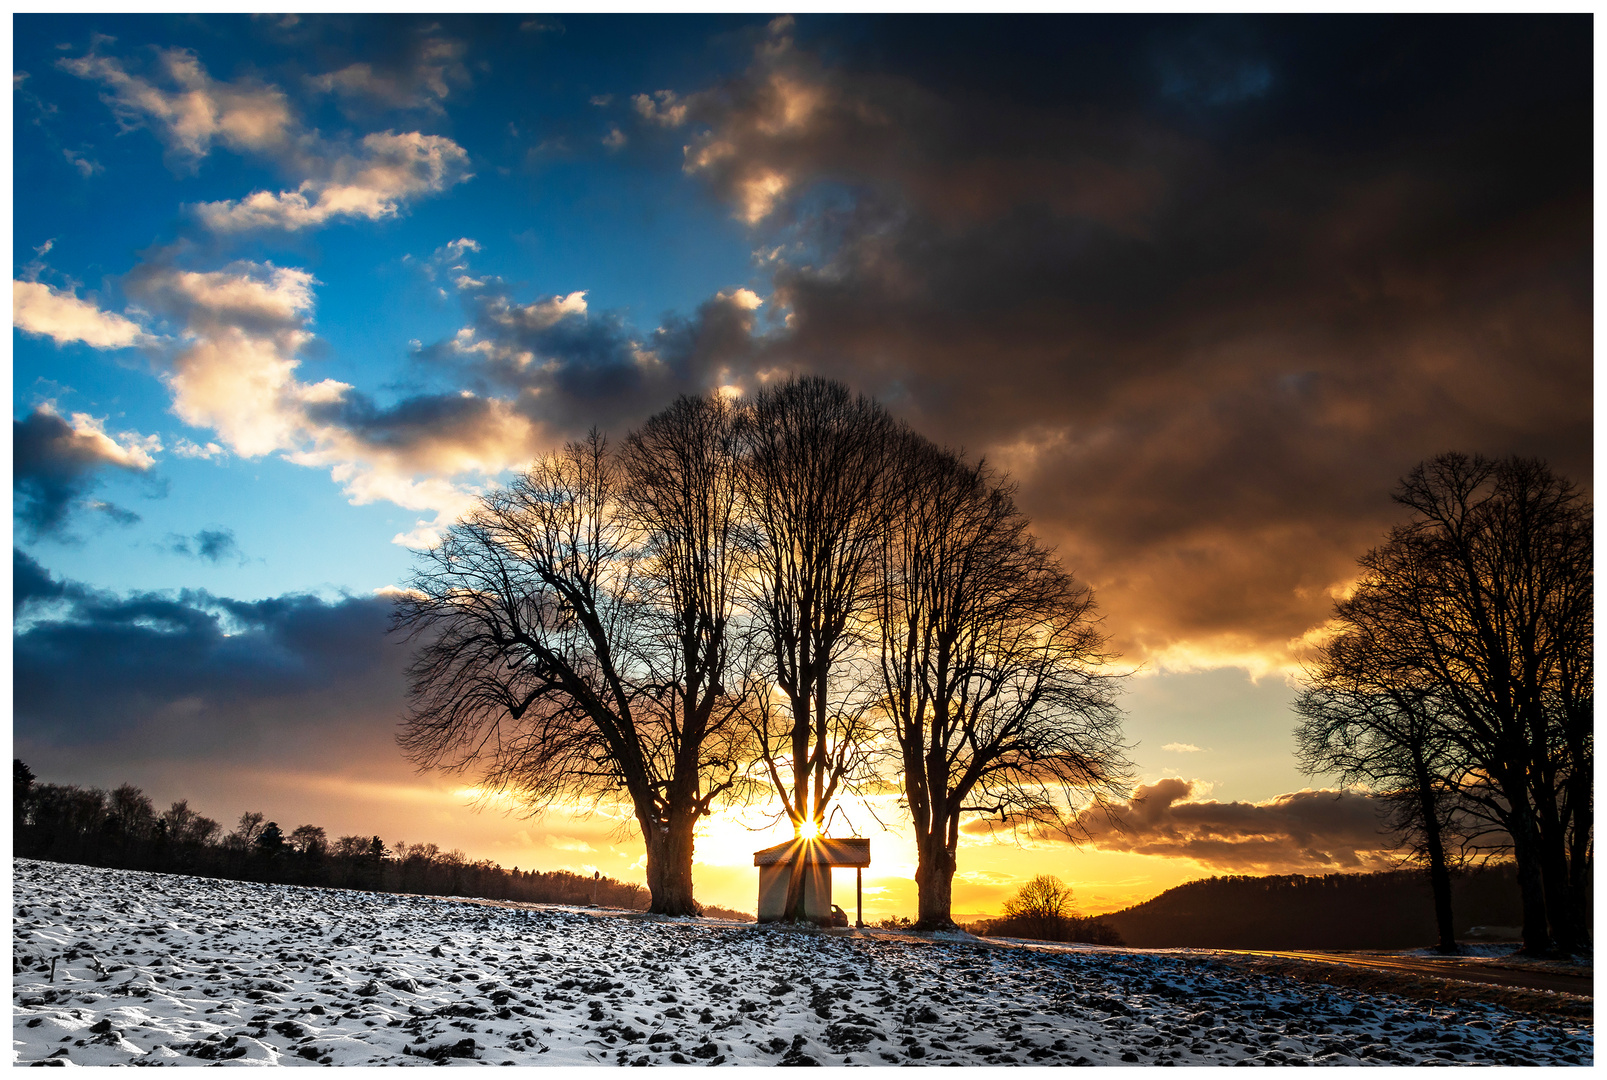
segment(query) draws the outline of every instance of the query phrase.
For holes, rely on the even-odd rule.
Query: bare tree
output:
[[[152,800],[135,786],[125,783],[111,793],[108,803],[108,815],[117,832],[130,841],[140,841],[148,839],[154,831],[157,819]]]
[[[162,814],[161,819],[170,842],[176,845],[198,847],[211,843],[220,830],[219,824],[189,807],[187,800],[179,800],[171,804],[170,808]]]
[[[253,847],[265,828],[266,822],[265,814],[258,812],[243,812],[239,820],[236,829],[225,838],[225,843],[236,851],[248,851]]]
[[[296,854],[312,857],[321,857],[327,850],[328,842],[325,830],[321,827],[307,824],[295,828],[286,839],[289,846]]]
[[[1434,903],[1439,953],[1456,954],[1450,875],[1452,858],[1447,839],[1470,832],[1467,807],[1461,796],[1467,781],[1464,759],[1450,734],[1441,703],[1431,694],[1389,682],[1379,685],[1364,643],[1342,632],[1326,642],[1321,659],[1307,674],[1308,685],[1293,705],[1302,722],[1296,727],[1297,761],[1307,774],[1335,774],[1343,785],[1361,784],[1369,788],[1382,806],[1385,826],[1409,857],[1426,863]]]
[[[736,728],[741,701],[725,691],[729,657],[730,483],[705,467],[729,452],[731,416],[717,401],[685,398],[651,421],[628,442],[623,470],[600,433],[541,459],[507,488],[493,491],[422,560],[398,604],[394,623],[420,645],[409,671],[412,705],[401,736],[402,746],[419,765],[479,771],[484,790],[513,794],[528,812],[539,813],[565,796],[589,804],[618,800],[629,806],[644,839],[653,912],[695,914],[691,875],[694,826],[739,779],[730,732]],[[728,485],[724,494],[705,489],[716,482]]]
[[[670,848],[665,871],[680,876],[673,890],[691,897],[691,862],[694,827],[720,797],[736,797],[749,789],[752,738],[742,710],[754,684],[745,640],[735,626],[742,549],[737,449],[737,413],[724,397],[713,394],[701,397],[683,396],[627,437],[620,460],[625,476],[621,503],[641,541],[637,589],[645,597],[636,626],[636,679],[644,692],[635,708],[646,717],[636,728],[651,774],[661,778],[661,812]]]
[[[968,813],[993,813],[1007,824],[1076,837],[1079,811],[1126,796],[1130,783],[1110,673],[1090,591],[1078,585],[1030,535],[1008,486],[983,465],[972,465],[910,433],[900,442],[897,491],[889,500],[894,511],[883,535],[876,612],[882,707],[891,724],[918,849],[919,928],[952,926],[951,903],[961,818]]]
[[[374,838],[367,836],[348,835],[339,837],[334,847],[334,852],[337,857],[343,860],[355,861],[362,858],[371,851]]]
[[[1022,923],[1041,932],[1030,936],[1050,936],[1056,924],[1072,915],[1073,890],[1055,875],[1038,875],[1022,886],[1003,906],[1004,918]]]
[[[1430,689],[1487,808],[1510,836],[1523,900],[1525,949],[1539,953],[1555,938],[1567,950],[1587,943],[1590,913],[1585,899],[1593,818],[1589,785],[1593,748],[1589,729],[1592,632],[1587,600],[1591,587],[1591,511],[1580,493],[1538,461],[1516,458],[1493,460],[1449,453],[1418,466],[1402,483],[1394,498],[1415,513],[1361,560],[1362,577],[1352,595],[1335,607],[1338,626],[1369,641],[1381,684]]]
[[[874,567],[886,518],[885,490],[897,425],[880,405],[832,381],[802,377],[758,392],[743,426],[743,481],[751,556],[747,600],[763,650],[763,663],[780,699],[761,694],[752,708],[761,759],[798,837],[824,833],[829,806],[844,784],[851,784],[867,763],[871,729],[862,695],[864,672],[853,668],[862,657],[874,601]]]

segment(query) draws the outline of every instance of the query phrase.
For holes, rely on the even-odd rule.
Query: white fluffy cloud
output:
[[[227,452],[222,446],[215,442],[207,442],[203,444],[199,444],[189,439],[181,437],[177,439],[171,449],[174,454],[181,457],[196,459],[209,460],[226,456]]]
[[[774,18],[755,54],[755,64],[746,75],[738,106],[729,94],[704,91],[679,99],[669,96],[679,110],[676,126],[690,115],[709,124],[684,149],[686,174],[703,174],[728,193],[741,220],[754,226],[772,214],[780,200],[797,185],[790,163],[826,123],[823,119],[838,111],[859,115],[861,120],[875,123],[881,118],[866,114],[862,103],[847,100],[812,63],[793,49],[791,16]],[[668,125],[663,106],[639,94],[636,106],[645,118]]]
[[[195,207],[199,217],[212,231],[223,233],[262,229],[298,230],[318,226],[338,217],[376,220],[395,216],[405,200],[443,190],[470,178],[467,153],[449,138],[411,133],[383,132],[367,135],[355,151],[337,156],[327,164],[328,176],[305,180],[296,190],[278,192],[258,191],[242,199],[203,203]]]
[[[73,412],[68,419],[76,450],[115,466],[142,472],[147,470],[155,464],[154,454],[163,451],[163,446],[157,435],[142,435],[135,431],[120,432],[114,437],[105,433],[104,420],[82,412]],[[53,401],[39,405],[38,412],[58,417]]]
[[[487,307],[490,317],[499,324],[507,328],[533,331],[547,329],[567,317],[579,317],[587,314],[586,292],[582,290],[559,296],[548,297],[525,305],[514,304],[501,297]]]
[[[148,127],[167,148],[171,157],[192,167],[216,145],[268,158],[295,180],[295,186],[281,191],[259,190],[239,199],[203,203],[194,208],[203,225],[218,233],[269,229],[295,232],[341,218],[375,220],[396,216],[406,201],[444,190],[470,178],[468,153],[449,138],[412,132],[377,131],[354,143],[328,139],[302,122],[279,87],[246,79],[224,83],[211,77],[194,54],[184,49],[160,50],[150,76],[132,74],[120,59],[95,54],[60,61],[65,70],[106,87],[103,96],[125,128]],[[388,84],[363,64],[327,76],[329,90],[346,93],[400,94],[403,86],[419,83],[430,98],[445,97],[445,67],[431,68],[430,63],[455,63],[457,43],[444,43],[452,48],[425,50],[423,73]]]
[[[643,93],[635,95],[632,100],[636,112],[647,121],[665,127],[677,127],[686,122],[689,106],[670,90],[660,90],[651,95]]]
[[[744,287],[740,287],[730,291],[723,291],[716,294],[716,299],[729,302],[744,310],[752,311],[763,305],[764,300],[753,291]]]
[[[59,345],[79,341],[99,349],[125,348],[136,344],[148,337],[139,325],[121,315],[105,311],[67,291],[58,290],[40,282],[13,280],[13,306],[14,326],[28,333],[51,338]]]
[[[532,424],[506,401],[464,394],[415,399],[388,410],[375,408],[345,383],[330,379],[310,383],[297,377],[301,350],[312,338],[315,279],[304,270],[242,260],[221,270],[200,272],[152,262],[130,274],[129,289],[152,310],[183,327],[164,378],[172,394],[172,411],[188,424],[217,432],[218,443],[184,444],[183,456],[211,457],[226,450],[247,458],[276,453],[297,464],[326,469],[355,504],[386,500],[408,509],[435,512],[440,523],[467,511],[475,496],[474,480],[526,462],[532,455],[536,433]],[[398,537],[398,542],[429,543],[439,525],[422,520],[414,533]]]
[[[297,352],[312,336],[308,326],[313,306],[313,277],[303,270],[242,261],[220,271],[200,272],[167,267],[144,267],[131,276],[129,286],[148,306],[183,325],[182,343],[165,378],[173,395],[173,411],[190,426],[214,429],[232,451],[248,458],[298,446],[304,408],[309,402],[337,400],[349,387],[331,380],[309,385],[296,380]]]
[[[215,141],[232,149],[275,156],[285,152],[299,131],[285,94],[277,87],[245,79],[225,83],[211,78],[194,53],[181,48],[159,50],[150,76],[130,73],[120,59],[94,54],[58,61],[65,71],[105,86],[103,97],[126,129],[148,126],[174,157],[192,165],[208,153]]]

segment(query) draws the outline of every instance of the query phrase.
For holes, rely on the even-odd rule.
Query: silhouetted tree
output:
[[[69,785],[35,784],[31,793],[33,826],[30,837],[29,851],[68,861],[98,861],[103,858],[102,829],[107,817],[107,795],[103,790]]]
[[[598,432],[540,460],[507,488],[493,491],[422,560],[397,606],[395,625],[420,645],[409,670],[412,703],[400,741],[420,765],[480,772],[484,790],[513,793],[533,813],[561,798],[627,800],[643,835],[654,912],[696,914],[691,885],[692,834],[696,823],[737,780],[741,764],[732,742],[741,703],[728,692],[735,522],[730,407],[712,398],[682,398],[629,438],[621,461]]]
[[[981,930],[989,935],[1028,938],[1052,941],[1076,941],[1118,946],[1123,944],[1121,936],[1114,928],[1098,918],[1077,915],[1073,909],[1072,890],[1054,875],[1040,875],[1025,884],[1005,903],[1003,917],[984,924]]]
[[[367,836],[350,835],[339,837],[335,847],[335,853],[338,858],[349,861],[361,860],[371,849],[372,838]]]
[[[1071,914],[1072,890],[1054,875],[1038,875],[1022,886],[1003,906],[1003,913],[1008,918],[1050,920]]]
[[[1412,857],[1426,862],[1434,905],[1439,952],[1456,953],[1448,841],[1465,812],[1458,798],[1467,772],[1436,697],[1395,683],[1380,685],[1372,681],[1377,669],[1369,662],[1366,642],[1342,631],[1325,642],[1319,662],[1307,673],[1308,687],[1295,702],[1295,712],[1303,718],[1295,733],[1299,766],[1309,774],[1334,774],[1344,786],[1361,783],[1373,792],[1385,815],[1385,826]]]
[[[225,839],[228,845],[242,851],[248,851],[255,845],[267,822],[263,812],[242,812],[235,830]]]
[[[952,927],[951,903],[961,816],[976,811],[998,815],[1004,823],[1075,837],[1079,810],[1125,796],[1130,786],[1111,674],[1100,671],[1107,661],[1090,591],[1078,585],[1031,536],[1006,484],[990,471],[907,433],[899,442],[890,517],[881,537],[877,599],[882,707],[891,722],[917,845],[918,928]]]
[[[273,821],[268,821],[257,836],[255,842],[255,846],[258,852],[267,857],[277,856],[283,849],[285,845],[285,838],[278,824]]]
[[[869,774],[871,735],[865,647],[869,640],[875,593],[875,562],[887,514],[886,489],[898,426],[880,405],[836,383],[816,378],[796,378],[759,392],[745,416],[742,445],[744,503],[752,562],[745,589],[765,672],[779,695],[758,694],[751,713],[762,764],[798,837],[825,834],[828,810],[840,789]],[[801,863],[796,864],[784,909],[801,918],[804,899]]]
[[[1510,836],[1524,902],[1523,930],[1526,950],[1543,951],[1553,935],[1564,949],[1580,948],[1588,938],[1590,914],[1587,902],[1593,814],[1589,779],[1593,764],[1592,728],[1591,511],[1579,492],[1537,460],[1511,458],[1497,461],[1451,453],[1420,465],[1403,481],[1394,498],[1413,511],[1412,521],[1392,529],[1386,542],[1362,558],[1362,576],[1351,596],[1336,605],[1338,630],[1368,639],[1376,683],[1432,692],[1468,771],[1484,783],[1463,790],[1479,800]]]
[[[322,827],[306,824],[295,828],[287,839],[290,848],[298,855],[315,857],[322,856],[327,848],[327,839],[325,831]]]
[[[20,826],[29,820],[33,795],[33,787],[36,777],[30,768],[19,759],[13,759],[13,821]]]
[[[148,853],[148,848],[155,835],[157,819],[152,802],[140,789],[130,784],[124,784],[113,790],[108,799],[106,818],[103,827],[103,839],[117,865],[128,867],[142,865]]]
[[[189,807],[187,800],[174,801],[161,818],[170,844],[197,848],[212,843],[220,830],[219,824]]]
[[[662,836],[662,849],[649,876],[650,893],[665,896],[667,906],[691,908],[693,831],[698,820],[709,814],[716,799],[744,788],[752,746],[740,707],[752,692],[750,663],[735,625],[742,556],[735,410],[722,395],[683,396],[626,438],[622,451],[622,507],[640,539],[640,590],[646,601],[641,610],[635,681],[646,691],[637,698],[638,736],[656,786],[650,818]]]

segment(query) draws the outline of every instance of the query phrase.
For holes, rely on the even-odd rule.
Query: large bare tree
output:
[[[1585,946],[1589,931],[1588,885],[1593,823],[1590,778],[1593,768],[1590,595],[1592,587],[1591,510],[1579,491],[1534,459],[1491,460],[1448,452],[1422,464],[1404,479],[1394,497],[1414,514],[1361,560],[1362,576],[1351,596],[1335,606],[1339,631],[1368,641],[1376,683],[1432,691],[1473,784],[1469,786],[1510,836],[1523,900],[1523,935],[1527,951],[1544,951],[1553,939],[1566,950]]]
[[[675,874],[690,874],[693,829],[698,818],[708,814],[716,798],[746,793],[754,746],[742,707],[755,691],[756,678],[746,648],[750,643],[737,627],[741,565],[740,506],[736,448],[738,414],[723,396],[683,396],[628,437],[620,457],[625,476],[621,503],[642,543],[637,582],[643,599],[638,626],[640,665],[649,723],[642,732],[656,776],[662,777],[665,822]]]
[[[731,411],[716,399],[683,398],[628,439],[623,454],[615,456],[599,433],[542,458],[509,486],[487,493],[479,508],[448,530],[439,546],[423,554],[396,609],[395,624],[419,645],[409,670],[411,706],[399,741],[419,765],[478,771],[485,790],[508,793],[534,814],[567,797],[585,805],[611,800],[630,806],[643,836],[653,912],[695,914],[691,868],[694,826],[742,777],[740,696],[729,692],[733,495],[730,465]]]
[[[824,834],[831,802],[867,766],[872,728],[867,714],[865,646],[869,640],[879,539],[885,527],[892,446],[900,428],[880,405],[834,382],[801,377],[760,391],[746,411],[742,443],[742,471],[750,564],[746,579],[746,599],[766,674],[777,690],[756,699],[752,714],[760,759],[798,837]]]
[[[1306,687],[1293,705],[1301,721],[1295,730],[1297,760],[1306,773],[1337,775],[1342,785],[1363,784],[1381,802],[1385,827],[1406,850],[1406,856],[1427,865],[1441,953],[1456,954],[1450,875],[1453,857],[1449,841],[1469,834],[1472,825],[1463,793],[1468,785],[1466,761],[1452,736],[1442,700],[1429,691],[1404,685],[1396,678],[1379,679],[1378,667],[1359,635],[1342,631],[1326,641],[1315,664],[1306,672]]]
[[[961,817],[968,813],[997,814],[1008,827],[1023,826],[1075,838],[1079,813],[1127,795],[1130,782],[1114,695],[1116,687],[1091,597],[1030,534],[1008,486],[990,471],[907,433],[900,441],[888,526],[882,534],[876,612],[882,707],[891,724],[918,852],[919,928],[949,927]]]

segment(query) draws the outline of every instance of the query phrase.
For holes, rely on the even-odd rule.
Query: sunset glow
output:
[[[1413,466],[1444,451],[1537,457],[1593,492],[1592,66],[1589,21],[1267,17],[453,16],[344,17],[30,14],[14,16],[14,754],[49,784],[141,788],[161,810],[182,799],[229,831],[250,810],[284,827],[461,851],[467,859],[645,883],[648,845],[606,738],[562,746],[581,782],[550,795],[488,777],[475,753],[502,740],[537,775],[551,746],[520,744],[541,707],[475,684],[502,712],[480,746],[456,745],[421,769],[398,741],[421,706],[406,673],[432,634],[393,623],[420,569],[467,514],[538,459],[597,429],[613,451],[684,393],[741,407],[797,375],[836,380],[926,440],[994,468],[1032,543],[1093,594],[1087,622],[1103,640],[1087,672],[1109,678],[1130,777],[1097,809],[1088,786],[1050,784],[1067,828],[1052,833],[991,795],[960,800],[954,918],[988,918],[1035,875],[1058,875],[1086,913],[1111,912],[1209,875],[1354,873],[1397,865],[1371,794],[1297,766],[1291,705],[1359,576],[1357,560],[1407,517],[1390,493]],[[921,771],[892,739],[875,601],[847,608],[829,687],[878,731],[801,839],[867,837],[866,922],[915,913],[917,848],[904,770]],[[721,790],[691,835],[698,901],[754,912],[757,851],[796,835],[773,779],[732,727],[697,791]],[[704,693],[781,713],[792,707],[778,662],[753,659],[767,625],[743,599],[730,616],[753,636],[726,644]],[[649,624],[645,544],[597,574],[606,618]],[[630,655],[632,708],[664,708],[686,662]],[[531,604],[573,652],[583,655],[571,611]],[[746,598],[768,570],[738,558],[727,583]],[[486,652],[506,675],[530,656],[501,638]],[[684,728],[669,724],[653,761],[673,761]]]

